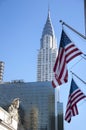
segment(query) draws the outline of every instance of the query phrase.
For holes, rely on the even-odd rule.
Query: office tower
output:
[[[17,129],[24,130],[55,130],[55,88],[54,90],[50,82],[34,82],[26,83],[18,81],[16,82],[12,82],[0,84],[0,105],[4,110],[8,111],[8,108],[11,103],[15,98],[19,98],[20,102],[19,107],[19,128]],[[3,93],[4,91],[4,95]]]
[[[64,130],[64,121],[63,108],[63,103],[59,102],[57,102],[57,118],[56,116],[57,120],[56,118],[56,124],[57,130]]]
[[[4,62],[2,61],[0,61],[0,82],[4,81],[3,80],[4,67]]]
[[[37,67],[37,81],[52,81],[53,77],[53,66],[54,66],[57,54],[57,47],[56,40],[53,27],[52,24],[50,15],[50,11],[48,11],[48,14],[46,22],[43,29],[42,36],[40,40],[40,48],[38,52],[38,56]]]

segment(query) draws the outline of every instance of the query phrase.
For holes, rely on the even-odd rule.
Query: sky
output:
[[[82,34],[85,35],[84,16],[84,0],[71,0],[73,1],[65,0],[34,0],[0,0],[0,61],[3,61],[5,64],[3,79],[6,82],[16,80],[23,80],[26,82],[35,82],[36,80],[37,66],[37,57],[38,51],[40,48],[40,41],[44,25],[46,21],[48,13],[48,6],[50,10],[50,14],[53,26],[57,40],[57,46],[59,46],[60,39],[61,35],[62,26],[60,22],[58,21],[62,20]],[[69,79],[68,83],[65,84],[60,87],[60,101],[63,102],[64,112],[65,114],[65,110],[68,97],[71,79],[72,76],[74,78],[76,82],[85,94],[86,94],[86,85],[84,84],[73,75],[72,75],[70,71],[72,71],[85,81],[86,81],[86,74],[85,70],[86,64],[86,60],[82,58],[82,61],[80,56],[71,61],[72,62],[68,64],[69,75]],[[69,124],[64,121],[64,130],[72,130],[78,128],[78,130],[85,129],[86,127],[86,112],[85,114],[86,108],[86,101],[84,100],[78,104],[79,115],[75,117],[73,117],[71,123]],[[81,50],[85,55],[86,53],[86,40],[81,37],[68,28],[64,25],[63,27],[68,35]]]

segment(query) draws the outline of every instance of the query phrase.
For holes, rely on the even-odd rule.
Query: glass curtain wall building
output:
[[[14,98],[19,98],[20,102],[19,109],[19,129],[28,130],[55,130],[55,89],[53,89],[50,82],[37,82],[27,83],[23,83],[16,81],[18,82],[14,82],[8,83],[0,84],[0,106],[7,111],[8,111],[8,107],[11,103]]]

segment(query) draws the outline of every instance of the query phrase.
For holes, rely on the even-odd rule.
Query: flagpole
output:
[[[86,84],[86,82],[83,80],[73,72],[71,70],[70,72],[75,76],[81,81],[85,84]]]
[[[85,25],[85,37],[86,35],[86,0],[84,0],[84,13]]]
[[[74,32],[78,34],[80,36],[86,40],[86,36],[83,35],[70,26],[61,20],[60,19],[60,23],[63,23],[61,24],[66,26]]]
[[[58,85],[57,90],[58,95],[57,102],[60,102],[60,86],[59,87]]]

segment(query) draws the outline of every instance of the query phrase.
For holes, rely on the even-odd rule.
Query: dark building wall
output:
[[[57,130],[64,130],[64,125],[63,112],[63,103],[57,102]]]

